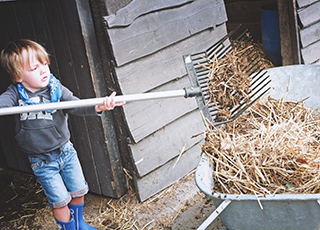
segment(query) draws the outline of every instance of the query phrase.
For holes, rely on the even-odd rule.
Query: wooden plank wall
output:
[[[131,2],[116,13],[105,17],[107,33],[114,58],[116,79],[123,94],[155,92],[179,89],[190,86],[182,55],[203,51],[227,34],[226,25],[227,18],[223,0],[199,0],[193,1],[185,0],[173,1],[169,0],[161,1],[135,0]],[[143,201],[180,179],[196,167],[201,152],[199,144],[202,140],[202,135],[192,137],[205,130],[195,99],[173,98],[142,102],[131,102],[124,106],[123,110],[125,122],[129,131],[129,139],[128,146],[130,158],[133,162],[134,168],[133,176],[138,198]],[[112,1],[108,0],[106,6],[112,5]]]
[[[278,0],[277,4],[279,19],[279,27],[280,31],[281,47],[282,65],[286,65],[301,64],[300,46],[298,29],[296,1]]]
[[[87,0],[23,0],[25,1],[0,2],[0,49],[4,48],[9,41],[21,38],[33,39],[44,45],[51,56],[51,71],[69,88],[80,98],[87,98],[96,97],[96,93],[101,94],[97,90],[96,82],[100,82],[97,73],[89,59],[94,50],[88,43],[89,39],[92,45],[96,40],[86,25],[92,23],[89,6]],[[70,120],[72,139],[76,147],[91,192],[112,197],[120,197],[126,192],[126,183],[122,168],[120,157],[114,156],[116,150],[110,148],[106,143],[116,143],[105,130],[105,120],[107,115],[100,117],[80,117],[72,116]],[[15,169],[31,172],[29,164],[25,154],[15,147],[13,126],[11,117],[1,117],[1,146],[8,166]],[[1,69],[1,80],[0,88],[2,93],[10,83]],[[113,127],[107,127],[110,131]],[[83,15],[87,16],[84,21]]]
[[[302,59],[305,64],[318,63],[320,62],[320,16],[320,0],[297,0],[298,9],[297,11],[300,24],[300,31],[301,53]]]

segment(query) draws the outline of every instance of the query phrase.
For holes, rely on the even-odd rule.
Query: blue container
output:
[[[267,57],[274,65],[278,66],[282,65],[281,48],[280,32],[279,25],[279,16],[277,8],[277,4],[267,4],[269,5],[262,6],[261,9],[261,15],[262,37],[262,41],[265,54],[266,53]]]

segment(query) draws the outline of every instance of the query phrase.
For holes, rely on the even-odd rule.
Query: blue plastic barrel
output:
[[[267,57],[274,65],[278,66],[282,65],[281,48],[280,32],[279,25],[279,16],[276,2],[275,4],[271,4],[265,5],[261,7],[261,16],[262,36],[262,40],[264,52],[265,52]]]

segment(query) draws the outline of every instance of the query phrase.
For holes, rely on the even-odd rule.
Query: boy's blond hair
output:
[[[29,63],[24,63],[23,55],[22,54],[25,49],[29,54],[33,53],[38,61],[43,64],[44,63],[50,64],[49,56],[44,47],[37,43],[33,41],[25,39],[21,39],[10,43],[6,48],[2,50],[1,55],[1,64],[5,71],[7,71],[11,78],[13,82],[17,83],[20,78],[22,72],[26,64],[30,66],[30,61],[28,60]]]

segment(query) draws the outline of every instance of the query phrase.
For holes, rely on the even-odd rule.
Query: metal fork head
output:
[[[233,41],[229,36],[236,31],[231,31],[228,35],[210,47],[205,51],[185,56],[185,62],[189,78],[193,87],[200,87],[203,96],[197,98],[199,108],[207,119],[215,126],[221,125],[233,121],[250,107],[255,102],[269,91],[270,87],[267,85],[270,83],[269,76],[262,64],[261,58],[253,44],[253,40],[249,32],[246,30]],[[220,60],[235,51],[235,50],[248,60],[245,66],[240,70],[247,74],[250,81],[248,91],[246,92],[247,96],[240,95],[240,93],[232,89],[229,95],[233,97],[238,97],[237,103],[228,105],[224,104],[227,100],[219,102],[211,100],[213,99],[211,98],[222,92],[211,90],[210,92],[209,88],[216,83],[210,79],[212,61],[213,59]],[[252,48],[247,48],[252,44]]]

